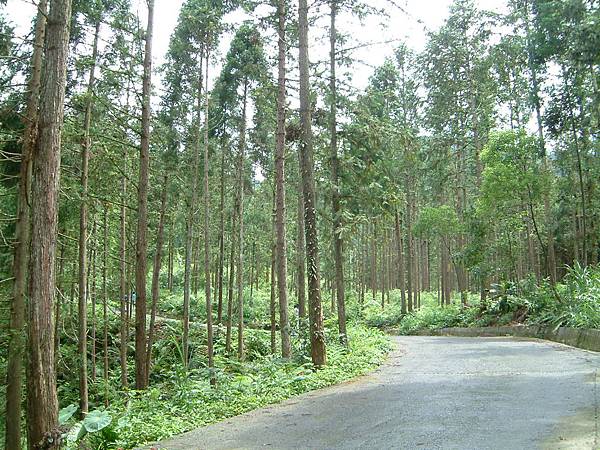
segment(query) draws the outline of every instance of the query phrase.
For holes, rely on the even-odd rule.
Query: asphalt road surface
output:
[[[396,348],[385,365],[372,374],[355,381],[296,397],[278,405],[268,407],[190,432],[161,443],[156,447],[169,450],[192,449],[458,449],[462,450],[599,449],[600,355],[545,341],[508,338],[406,337],[395,337]]]

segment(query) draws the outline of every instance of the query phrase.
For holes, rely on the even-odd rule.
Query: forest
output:
[[[155,0],[34,0],[37,11],[27,36],[18,35],[9,14],[22,0],[0,0],[0,355],[2,442],[6,449],[133,448],[367,373],[383,361],[392,347],[384,332],[392,326],[407,334],[440,327],[539,323],[600,329],[600,2],[596,0],[498,0],[502,12],[484,10],[476,0],[453,0],[441,27],[428,30],[422,51],[399,38],[384,63],[372,68],[366,89],[354,86],[355,49],[374,44],[369,36],[343,29],[348,20],[405,13],[403,2],[347,0],[184,0],[162,64],[156,64],[152,37],[162,17],[155,17]],[[232,14],[244,19],[233,25]]]

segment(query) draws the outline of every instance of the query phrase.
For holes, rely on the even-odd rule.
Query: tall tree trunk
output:
[[[127,179],[126,174],[128,169],[127,158],[127,150],[125,146],[123,148],[123,174],[121,180],[121,197],[120,220],[120,266],[119,273],[120,287],[119,291],[120,299],[120,356],[121,378],[121,386],[124,390],[128,385],[127,361],[128,345],[128,307],[127,266],[127,243],[126,239],[127,225],[127,211],[126,207],[127,197]]]
[[[145,46],[142,105],[142,127],[140,151],[140,162],[138,192],[138,213],[136,257],[136,329],[135,349],[136,389],[140,390],[147,388],[146,359],[146,305],[147,297],[146,288],[147,266],[147,244],[148,200],[150,127],[151,105],[152,45],[153,32],[154,0],[148,0],[148,17]]]
[[[235,237],[236,222],[235,211],[232,215],[231,224],[230,251],[228,277],[227,309],[226,334],[226,352],[228,355],[231,351],[233,311],[234,278],[235,258],[235,250],[236,246]]]
[[[338,146],[337,137],[337,103],[336,54],[337,32],[336,28],[337,0],[330,0],[330,6],[331,10],[330,17],[330,127],[331,140],[330,143],[331,159],[332,194],[333,236],[334,259],[335,271],[335,288],[337,304],[338,326],[339,337],[342,345],[347,345],[346,317],[345,308],[345,284],[343,262],[343,251],[341,211],[340,203]]]
[[[54,343],[55,365],[55,372],[60,361],[60,333],[61,315],[62,301],[65,297],[63,291],[62,285],[64,278],[65,254],[66,244],[62,242],[59,258],[59,271],[56,291],[58,295],[56,299],[54,325]]]
[[[192,260],[194,253],[194,248],[193,241],[195,210],[198,200],[197,186],[199,174],[199,151],[200,139],[201,119],[200,115],[201,109],[201,99],[203,83],[202,69],[199,72],[196,101],[197,139],[196,143],[192,145],[193,151],[191,181],[191,198],[189,200],[186,223],[185,258],[184,267],[184,288],[183,311],[183,334],[182,343],[184,364],[187,368],[189,356],[189,320],[190,298],[192,271]],[[202,68],[203,52],[201,52],[199,66]]]
[[[108,319],[108,239],[108,204],[104,204],[103,225],[103,246],[102,269],[102,286],[103,308],[103,374],[105,405],[108,408],[109,400],[109,366],[108,343],[108,330],[109,326]]]
[[[383,235],[381,242],[382,242],[381,257],[381,302],[382,310],[385,309],[385,297],[387,286],[386,282],[387,260],[387,250],[388,246],[387,241],[387,232],[384,227]]]
[[[167,287],[169,291],[173,292],[173,282],[174,260],[174,245],[175,219],[171,217],[171,227],[169,237],[168,250]]]
[[[198,298],[199,275],[198,271],[199,263],[199,245],[194,245],[192,249],[192,269],[191,274],[192,290],[194,297]],[[199,240],[197,236],[196,235],[195,240],[197,243]],[[198,144],[199,146],[199,141]]]
[[[458,151],[457,159],[456,188],[456,203],[455,208],[459,220],[463,222],[466,208],[465,167],[465,157],[463,151]],[[461,297],[461,304],[465,307],[467,298],[466,274],[466,270],[462,259],[453,257],[452,262],[455,270],[456,276],[457,287]],[[465,234],[462,231],[457,234],[456,241],[457,251],[461,254],[466,244]]]
[[[286,138],[285,131],[286,109],[286,34],[285,11],[285,0],[278,0],[277,6],[278,14],[278,86],[277,109],[277,138],[275,158],[276,197],[276,246],[277,280],[279,307],[281,342],[282,357],[288,359],[291,355],[290,328],[288,314],[287,269],[287,250],[285,220],[286,216],[285,191],[285,144]]]
[[[252,246],[250,264],[250,278],[249,282],[250,288],[250,307],[252,304],[253,297],[254,295],[254,284],[255,274],[256,258],[255,260],[256,241],[252,242]]]
[[[448,245],[447,238],[443,237],[441,238],[442,256],[441,258],[442,270],[443,300],[446,305],[450,305],[452,300],[451,295],[452,290],[451,277],[449,266],[450,262],[450,250]]]
[[[377,247],[376,243],[377,239],[377,224],[374,220],[373,227],[373,232],[371,236],[370,242],[371,244],[370,248],[371,252],[370,281],[371,286],[372,298],[373,302],[377,301],[376,300],[377,288]]]
[[[571,110],[569,113],[570,118],[573,143],[575,150],[577,168],[578,182],[578,187],[580,192],[581,202],[581,209],[582,213],[581,217],[582,239],[582,255],[581,262],[583,267],[587,267],[588,261],[588,249],[587,242],[588,238],[587,234],[587,207],[586,192],[584,180],[582,159],[581,155],[579,139],[577,133],[576,123]]]
[[[407,187],[406,225],[406,264],[407,268],[406,272],[407,302],[407,311],[412,313],[415,301],[415,298],[413,288],[413,255],[412,222],[412,195],[409,184],[412,182],[409,179]]]
[[[527,242],[528,260],[529,271],[534,273],[538,282],[541,281],[541,276],[540,272],[534,245],[534,241],[532,236],[531,223],[528,217],[526,223]]]
[[[300,112],[302,126],[300,147],[305,213],[306,254],[307,262],[309,318],[310,328],[311,354],[313,364],[318,367],[326,365],[326,352],[321,299],[319,252],[317,232],[314,166],[313,155],[313,141],[311,117],[308,47],[308,9],[307,0],[299,0],[299,63],[300,85]]]
[[[430,290],[430,284],[429,261],[429,241],[423,239],[422,244],[422,289],[427,292],[431,291]]]
[[[95,74],[100,28],[100,20],[97,21],[95,29],[92,56],[92,65],[90,69],[86,97],[86,102],[81,159],[82,166],[81,175],[82,198],[80,209],[79,244],[79,275],[78,279],[79,289],[78,295],[79,305],[79,332],[78,339],[79,367],[79,404],[81,412],[85,414],[88,410],[88,384],[87,361],[87,337],[88,333],[87,322],[87,315],[88,283],[87,276],[88,270],[87,266],[88,218],[88,182],[89,160],[91,144],[90,131],[94,92]]]
[[[160,293],[160,275],[162,259],[162,254],[164,242],[164,232],[167,200],[169,180],[168,179],[168,170],[164,170],[163,183],[161,197],[161,203],[159,217],[156,246],[153,264],[153,270],[151,288],[151,296],[152,300],[150,322],[148,334],[146,357],[146,386],[148,386],[150,377],[155,326],[158,302]]]
[[[276,260],[277,244],[276,239],[274,239],[271,246],[271,260],[270,281],[271,279],[270,288],[270,326],[271,348],[271,354],[275,355],[276,351]],[[272,229],[274,235],[275,233],[275,219],[276,211],[273,209],[272,220]]]
[[[420,279],[421,275],[420,270],[420,266],[419,264],[421,256],[420,255],[420,244],[418,239],[414,238],[415,257],[413,261],[414,265],[414,277],[415,283],[414,281],[415,289],[415,309],[419,310],[420,306],[420,294],[421,288]]]
[[[579,249],[577,235],[578,237],[578,230],[577,217],[578,209],[575,201],[572,211],[572,220],[571,218],[572,226],[572,233],[573,237],[572,241],[573,247],[572,251],[573,253],[572,262],[573,266],[579,259]]]
[[[306,287],[305,272],[306,268],[305,255],[305,241],[304,218],[304,199],[301,186],[299,186],[298,195],[297,218],[296,260],[297,282],[298,314],[301,323],[306,317]]]
[[[60,172],[61,131],[63,123],[71,5],[71,0],[53,0],[50,4],[46,41],[44,84],[40,100],[38,133],[36,143],[32,177],[31,239],[29,265],[28,346],[29,357],[27,375],[27,416],[28,446],[30,450],[38,448],[59,449],[61,433],[58,429],[58,403],[54,368],[53,329],[52,319],[55,290],[55,262]]]
[[[224,225],[225,215],[225,152],[222,148],[220,175],[220,201],[219,212],[220,216],[219,233],[219,243],[218,270],[217,286],[218,292],[217,320],[217,324],[222,324],[223,298],[223,287],[224,265],[224,237],[225,229]]]
[[[24,330],[25,318],[29,240],[30,224],[30,196],[33,160],[38,130],[38,113],[44,44],[46,26],[47,8],[47,0],[40,0],[35,24],[34,43],[28,86],[28,95],[25,116],[26,121],[21,152],[20,177],[17,204],[17,221],[15,227],[15,242],[13,268],[14,283],[10,315],[7,371],[6,384],[6,420],[5,449],[21,449],[21,427],[22,377],[23,357],[26,343]]]
[[[400,214],[396,208],[395,215],[395,225],[396,241],[398,257],[398,278],[399,288],[401,292],[401,313],[406,314],[407,310],[405,289],[404,266],[404,251],[403,246],[401,225]]]
[[[361,246],[360,250],[361,280],[361,284],[359,298],[360,313],[362,317],[362,315],[365,298],[365,295],[367,283],[367,270],[366,270],[368,254],[368,245],[367,240],[365,236],[365,227],[361,225],[360,242]]]
[[[205,292],[207,336],[207,349],[208,365],[210,372],[210,382],[213,386],[216,382],[213,370],[214,366],[214,362],[213,358],[214,348],[212,308],[211,287],[210,254],[210,231],[209,227],[210,223],[209,217],[210,211],[209,170],[209,97],[208,92],[209,62],[209,49],[207,44],[205,63],[206,64],[205,79],[206,86],[204,128],[204,169],[203,173],[204,183],[204,262]]]
[[[89,253],[88,280],[88,287],[89,287],[91,278],[91,289],[88,288],[88,296],[91,301],[92,309],[91,313],[92,319],[90,340],[91,342],[91,379],[92,383],[96,383],[96,303],[97,299],[96,282],[96,271],[97,241],[96,237],[97,227],[97,223],[94,216],[92,216],[92,231],[90,236],[92,244]]]
[[[238,327],[238,342],[237,355],[239,360],[244,360],[244,345],[243,334],[244,328],[243,315],[244,311],[243,296],[243,273],[244,251],[244,181],[243,172],[245,160],[246,132],[247,97],[248,91],[248,80],[244,80],[243,95],[242,117],[240,131],[238,155],[237,180],[238,186],[236,202],[236,206],[238,226],[238,244],[236,281],[237,287]]]

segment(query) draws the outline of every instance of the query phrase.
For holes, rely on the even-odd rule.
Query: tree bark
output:
[[[448,246],[447,240],[444,236],[440,240],[440,245],[442,249],[441,259],[442,271],[443,301],[444,305],[450,305],[452,300],[451,298],[452,292],[452,287],[451,283],[449,266],[450,262],[450,250]]]
[[[235,251],[236,246],[235,239],[235,227],[236,229],[235,211],[232,215],[231,225],[230,254],[229,260],[228,281],[227,306],[226,336],[226,354],[231,352],[232,331],[233,301],[234,281]]]
[[[341,226],[342,226],[340,201],[338,145],[337,132],[337,101],[336,56],[337,34],[336,25],[337,7],[337,0],[330,0],[331,11],[330,18],[330,129],[331,139],[330,143],[331,159],[332,194],[333,237],[335,275],[335,286],[337,309],[339,338],[342,345],[347,345],[346,317],[345,308],[345,283],[343,263],[343,244]]]
[[[244,311],[243,294],[243,274],[244,252],[244,183],[243,170],[245,161],[247,101],[248,87],[248,80],[246,78],[243,88],[243,94],[242,117],[240,131],[237,168],[237,181],[238,185],[236,201],[236,207],[238,227],[238,236],[237,271],[236,275],[238,318],[238,339],[237,356],[240,361],[244,359],[244,346],[243,333],[244,329],[243,316]]]
[[[154,0],[148,0],[148,17],[145,46],[142,102],[142,129],[140,151],[140,161],[138,195],[138,215],[136,253],[136,332],[135,347],[136,389],[141,390],[147,388],[146,359],[146,305],[147,297],[146,288],[147,266],[147,244],[148,200],[149,174],[149,158],[151,103],[152,47],[154,8]]]
[[[204,169],[203,173],[204,191],[204,262],[205,292],[207,336],[207,350],[208,366],[210,373],[210,381],[211,385],[216,385],[216,380],[213,371],[214,367],[213,352],[214,354],[213,341],[213,328],[211,288],[210,253],[210,231],[209,227],[210,223],[209,217],[210,211],[209,170],[209,101],[208,88],[209,66],[209,50],[207,44],[205,63],[206,64],[205,79],[206,86],[204,128]]]
[[[582,213],[581,217],[582,239],[582,254],[581,263],[583,267],[587,267],[588,263],[588,249],[587,242],[588,238],[587,234],[587,205],[585,185],[584,180],[582,159],[579,140],[575,123],[575,120],[572,111],[569,111],[573,143],[575,151],[578,181],[578,187],[580,192],[581,202],[581,209]]]
[[[271,354],[275,355],[276,351],[276,260],[277,244],[275,239],[272,243],[271,247],[270,282],[270,326],[271,348]],[[272,230],[275,231],[275,218],[276,212],[274,209],[272,216]]]
[[[415,298],[413,288],[413,250],[412,227],[412,195],[409,184],[412,182],[409,179],[407,186],[407,195],[406,218],[406,263],[407,269],[406,273],[407,275],[406,279],[407,295],[407,311],[412,313],[415,301]]]
[[[162,260],[162,256],[164,241],[164,232],[169,181],[168,176],[168,172],[166,169],[163,178],[163,183],[161,197],[161,202],[157,235],[156,247],[153,264],[153,270],[151,288],[151,294],[152,300],[150,322],[148,333],[146,357],[146,386],[148,386],[150,377],[152,358],[152,351],[154,340],[155,323],[156,319],[158,302],[160,293],[160,275]]]
[[[305,241],[304,218],[304,203],[302,189],[299,185],[298,195],[297,218],[297,229],[296,252],[297,287],[298,311],[300,322],[306,318],[306,287],[305,272],[306,268],[305,255]]]
[[[401,222],[400,215],[396,208],[395,215],[395,225],[396,241],[398,257],[398,278],[399,288],[401,292],[401,313],[406,314],[407,310],[405,289],[404,266],[404,262],[403,251],[404,253],[402,238]]]
[[[102,270],[103,314],[103,378],[105,390],[104,394],[105,400],[105,406],[108,407],[109,401],[109,366],[108,343],[108,330],[109,326],[108,319],[108,239],[108,204],[104,204],[103,225],[103,255]]]
[[[277,282],[279,305],[280,327],[282,357],[288,359],[291,355],[290,328],[288,314],[287,269],[287,250],[285,220],[286,216],[285,191],[285,145],[286,137],[285,132],[286,110],[286,43],[285,0],[278,0],[277,6],[278,16],[278,86],[277,109],[277,139],[275,157],[276,197],[276,248]]]
[[[169,237],[168,251],[167,286],[168,289],[171,293],[173,290],[173,282],[174,260],[174,247],[173,249],[174,244],[173,240],[174,240],[175,225],[175,221],[172,217]]]
[[[15,226],[15,242],[13,266],[14,283],[10,315],[6,389],[6,421],[5,448],[21,449],[21,427],[22,379],[23,356],[25,348],[25,335],[24,331],[25,319],[28,259],[30,224],[30,196],[33,160],[38,130],[38,113],[44,42],[46,28],[47,6],[46,0],[40,0],[34,29],[34,43],[28,87],[28,94],[25,115],[26,120],[21,153],[20,178],[17,205],[17,220]]]
[[[60,352],[60,339],[61,307],[61,300],[65,298],[63,291],[62,285],[64,278],[65,254],[66,244],[62,242],[59,257],[59,271],[56,291],[58,295],[56,299],[54,323],[54,343],[55,365],[55,370],[56,372],[60,358],[59,350]]]
[[[225,211],[225,152],[223,147],[221,156],[220,179],[220,203],[219,212],[220,216],[219,235],[219,250],[217,287],[218,291],[217,321],[217,325],[222,323],[223,299],[223,287],[224,265],[224,255]]]
[[[127,197],[127,178],[125,175],[128,169],[127,158],[127,150],[125,146],[123,148],[123,174],[121,180],[121,198],[120,221],[120,266],[119,275],[120,287],[119,291],[120,299],[120,356],[121,378],[121,388],[126,389],[128,385],[127,356],[128,350],[128,308],[127,267],[127,244],[126,240],[127,224],[127,211],[126,207]]]
[[[372,299],[374,303],[376,301],[377,287],[377,248],[376,244],[377,236],[377,224],[374,220],[373,226],[373,230],[370,241],[370,255],[371,259],[370,274],[370,283],[371,285]]]
[[[527,48],[528,66],[531,78],[531,95],[536,115],[536,119],[538,130],[538,136],[540,148],[542,156],[542,169],[543,173],[549,173],[549,166],[546,147],[541,109],[541,103],[539,93],[539,86],[537,70],[535,66],[533,44],[531,40],[530,21],[528,0],[525,0],[524,9],[527,38]],[[552,284],[555,284],[557,279],[555,247],[554,222],[549,193],[545,188],[543,195],[544,212],[546,221],[547,233],[546,260],[548,273]]]
[[[91,346],[91,380],[94,385],[96,381],[96,303],[97,299],[96,282],[97,240],[96,236],[97,227],[97,223],[94,216],[92,216],[92,231],[89,237],[91,240],[91,247],[89,253],[88,280],[88,296],[91,301],[92,310],[91,311],[91,317],[92,317],[90,342]],[[91,280],[91,288],[89,288],[90,284],[90,278]]]
[[[54,368],[53,329],[52,316],[55,291],[55,259],[57,235],[58,204],[60,173],[61,130],[63,123],[71,5],[71,0],[53,0],[50,4],[46,41],[44,84],[40,101],[38,134],[36,143],[32,182],[32,217],[29,268],[28,346],[29,356],[27,375],[27,414],[28,446],[30,450],[42,448],[49,449],[59,449],[61,433],[58,429],[58,403]]]
[[[94,92],[95,74],[100,28],[100,20],[97,21],[95,29],[92,56],[92,65],[90,69],[86,97],[86,101],[81,159],[82,166],[81,173],[81,180],[82,198],[80,208],[79,243],[79,272],[78,281],[79,289],[78,293],[79,317],[78,339],[79,365],[79,404],[81,413],[85,414],[88,410],[88,384],[87,361],[87,338],[88,334],[87,317],[88,283],[87,276],[88,270],[87,266],[88,218],[88,203],[89,159],[91,144],[90,131]]]
[[[302,128],[300,148],[304,201],[307,269],[308,281],[308,294],[311,352],[312,363],[318,367],[326,365],[326,352],[321,299],[320,274],[315,200],[315,185],[313,151],[313,141],[311,117],[308,47],[308,9],[307,0],[300,0],[298,12],[299,18],[299,63],[300,85],[300,112]]]
[[[187,368],[189,356],[188,354],[189,344],[189,321],[190,297],[192,273],[192,259],[194,254],[193,241],[195,210],[198,199],[197,186],[199,174],[199,151],[200,139],[201,119],[200,115],[201,109],[201,99],[203,84],[203,76],[202,72],[203,60],[203,52],[201,52],[200,59],[200,67],[197,90],[196,106],[197,136],[196,144],[192,144],[193,149],[191,181],[191,199],[189,199],[186,224],[185,256],[184,269],[184,289],[183,312],[183,341],[182,343],[184,364]]]

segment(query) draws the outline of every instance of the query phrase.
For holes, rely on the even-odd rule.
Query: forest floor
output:
[[[321,449],[396,448],[427,449],[600,449],[598,414],[599,410],[600,358],[599,354],[544,341],[508,338],[392,337],[396,345],[387,362],[376,371],[355,381],[301,395],[275,406],[270,406],[181,435],[156,446],[161,449],[230,449],[234,448]]]

